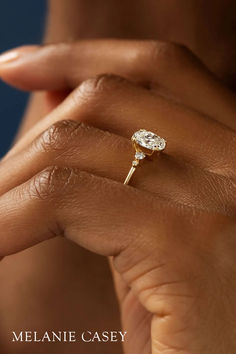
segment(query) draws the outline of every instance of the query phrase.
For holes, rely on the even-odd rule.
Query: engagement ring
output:
[[[154,152],[159,151],[159,152],[164,150],[166,146],[166,142],[165,140],[154,133],[150,131],[144,130],[146,129],[141,129],[133,134],[131,140],[133,144],[135,151],[135,158],[132,163],[132,166],[124,182],[126,186],[129,182],[136,169],[140,162],[142,160],[147,156],[151,156]]]

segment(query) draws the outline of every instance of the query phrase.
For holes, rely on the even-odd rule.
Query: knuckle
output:
[[[82,126],[80,122],[71,120],[63,120],[56,123],[51,126],[44,132],[42,134],[36,141],[35,143],[37,148],[39,147],[39,149],[45,152],[60,151],[64,151],[65,147],[69,145],[72,137],[73,137]]]
[[[62,194],[64,194],[65,187],[71,184],[70,183],[71,178],[75,171],[71,168],[66,167],[50,166],[45,169],[35,176],[31,181],[29,191],[31,198],[34,198],[42,200],[54,200],[58,198]]]
[[[115,90],[119,89],[119,88],[126,80],[123,78],[113,74],[102,74],[93,78],[86,80],[80,84],[80,85],[77,90],[75,90],[72,94],[75,102],[77,102],[86,101],[90,100],[94,101],[94,100],[106,97],[108,93]]]
[[[185,61],[187,56],[189,56],[190,51],[185,46],[177,44],[172,42],[168,42],[150,41],[148,44],[148,50],[147,48],[148,57],[151,62],[151,66],[155,65],[155,67],[159,67],[160,69],[161,70],[170,68],[170,66],[174,66],[175,67]]]

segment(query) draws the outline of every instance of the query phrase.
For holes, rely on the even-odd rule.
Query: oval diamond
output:
[[[166,142],[165,140],[154,133],[143,129],[140,130],[134,133],[133,137],[132,135],[132,140],[136,142],[139,145],[147,149],[154,151],[159,151],[164,150],[166,146]]]

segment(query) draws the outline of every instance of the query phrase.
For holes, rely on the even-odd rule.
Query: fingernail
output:
[[[39,46],[35,45],[30,45],[28,46],[23,46],[16,49],[10,50],[0,55],[0,65],[8,65],[8,63],[10,64],[16,61],[20,58],[22,58],[22,59],[32,53],[39,49]]]
[[[14,51],[9,51],[4,53],[0,55],[0,64],[4,64],[10,62],[11,62],[19,58],[20,54],[19,52],[12,50]]]

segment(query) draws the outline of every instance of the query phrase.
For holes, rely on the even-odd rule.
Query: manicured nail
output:
[[[15,49],[10,50],[0,55],[0,65],[2,68],[6,66],[7,68],[8,64],[9,64],[13,63],[19,59],[23,59],[28,57],[28,55],[29,55],[36,51],[41,47],[37,45],[29,45],[27,46],[22,46]]]
[[[0,55],[0,65],[2,64],[6,64],[15,60],[19,58],[20,54],[19,52],[12,50],[14,51],[9,51],[4,53]]]

